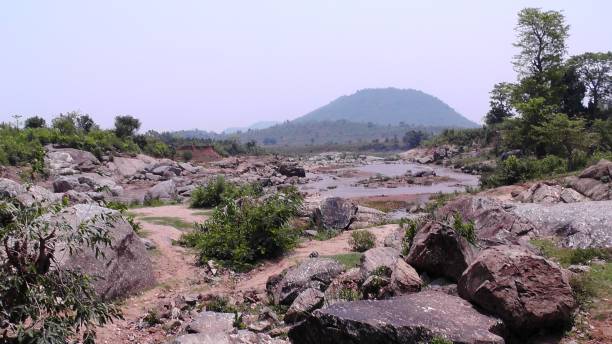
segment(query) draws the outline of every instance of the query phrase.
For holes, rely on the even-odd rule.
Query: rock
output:
[[[248,325],[248,329],[254,332],[264,332],[269,330],[273,327],[271,322],[266,320],[262,320]]]
[[[307,315],[309,313],[323,305],[324,295],[321,291],[313,288],[309,288],[304,291],[298,295],[298,296],[291,305],[288,310],[286,314],[284,319],[286,323],[294,323],[304,319]]]
[[[79,172],[88,172],[93,170],[99,166],[100,162],[92,153],[72,148],[64,148],[58,149],[51,146],[46,146],[47,151],[45,158],[45,164],[49,169],[51,174],[54,175],[75,174]]]
[[[354,223],[352,224],[353,228],[364,228],[369,227],[383,223],[387,217],[385,213],[379,210],[362,206],[359,206],[356,214]]]
[[[147,250],[155,250],[157,247],[153,241],[149,239],[144,238],[140,238],[142,242]]]
[[[587,168],[579,175],[579,178],[589,178],[593,179],[600,180],[606,176],[610,182],[612,175],[612,162],[604,159],[601,159],[598,163]]]
[[[84,184],[88,186],[93,190],[101,190],[108,191],[113,196],[120,196],[123,192],[123,188],[119,185],[117,185],[115,181],[109,178],[101,176],[97,174],[91,173],[86,173],[78,176],[78,182],[82,185]]]
[[[527,221],[537,228],[535,232],[539,236],[556,236],[560,238],[563,246],[576,248],[597,247],[612,247],[612,201],[587,202],[546,204],[518,204],[509,210],[523,221]]]
[[[181,173],[181,169],[177,167],[169,165],[165,165],[163,166],[159,166],[154,169],[150,172],[156,175],[167,177],[179,176]]]
[[[289,177],[305,177],[306,175],[304,168],[296,164],[292,164],[282,163],[284,164],[280,164],[278,168],[278,172],[283,175]]]
[[[590,266],[586,265],[570,265],[567,269],[572,272],[575,273],[579,274],[582,273],[586,273],[590,271],[591,270]]]
[[[177,195],[176,186],[175,182],[172,180],[168,180],[159,183],[150,188],[145,195],[145,201],[149,201],[155,199],[167,201],[176,199]]]
[[[171,344],[232,344],[229,334],[221,332],[222,333],[208,333],[188,334],[182,335],[176,338],[169,342]]]
[[[405,230],[398,226],[397,228],[393,230],[390,234],[385,237],[384,242],[384,246],[387,247],[391,247],[401,252],[403,248],[403,242],[405,235]]]
[[[570,188],[563,188],[559,196],[561,201],[565,203],[585,202],[590,200],[589,198],[584,196],[578,192]]]
[[[49,218],[49,223],[67,223],[74,229],[84,222],[91,222],[100,227],[108,230],[111,237],[111,245],[106,247],[100,247],[103,257],[96,257],[93,251],[85,248],[73,255],[57,253],[59,267],[63,268],[78,269],[85,273],[98,278],[92,282],[97,293],[104,299],[114,299],[128,296],[153,286],[155,282],[152,264],[146,251],[145,246],[126,221],[120,217],[118,212],[95,205],[87,204],[79,204],[66,208],[60,213]],[[99,219],[102,214],[110,215],[109,223],[104,222]]]
[[[319,208],[315,209],[313,216],[313,220],[317,226],[328,229],[345,230],[349,228],[351,224],[355,221],[358,208],[356,204],[352,201],[337,197],[333,197],[325,199]]]
[[[324,291],[334,278],[344,271],[344,267],[335,260],[328,258],[311,258],[305,260],[301,263],[284,271],[280,276],[271,276],[268,280],[266,287],[268,294],[271,295],[275,304],[290,305],[297,297],[302,292],[307,289],[312,288],[317,290]]]
[[[475,246],[471,244],[464,238],[448,226],[438,222],[428,222],[418,231],[413,240],[406,262],[420,271],[424,271],[433,276],[441,276],[456,281],[473,260],[478,252]]]
[[[361,262],[360,271],[362,279],[365,279],[373,273],[377,269],[382,266],[388,267],[392,272],[395,267],[396,263],[399,258],[400,252],[394,248],[388,247],[378,247],[370,249],[364,252],[361,258]]]
[[[442,292],[454,296],[458,296],[458,289],[457,284],[450,281],[444,278],[438,278],[429,282],[429,284],[424,288],[427,290],[432,290]]]
[[[562,191],[561,187],[557,185],[551,186],[541,182],[540,182],[533,185],[527,190],[521,193],[516,199],[522,202],[547,203],[558,203],[560,200],[560,195]]]
[[[569,186],[583,195],[595,201],[608,200],[612,200],[612,183],[605,183],[596,179],[585,178],[567,177],[566,182]]]
[[[199,170],[188,162],[178,162],[179,167],[184,170],[190,173],[195,173]]]
[[[61,176],[53,181],[53,188],[54,192],[59,193],[63,193],[71,190],[75,190],[81,192],[88,191],[92,191],[91,187],[87,186],[81,186],[79,182],[77,177],[69,176]]]
[[[15,198],[21,205],[29,206],[34,203],[49,204],[61,201],[62,195],[52,193],[48,190],[42,187],[34,185],[32,186],[26,187],[12,180],[4,178],[0,178],[0,198]]]
[[[232,331],[235,318],[234,313],[221,313],[206,311],[198,313],[193,319],[192,322],[187,325],[186,331],[190,333],[204,333],[209,334],[224,333],[228,333]]]
[[[420,170],[413,172],[412,172],[409,174],[413,177],[421,177],[436,176],[435,170],[427,168],[425,169]]]
[[[426,157],[417,158],[416,161],[421,164],[426,164],[434,162],[435,160],[433,156],[424,156]]]
[[[125,177],[132,176],[143,170],[148,164],[152,163],[156,159],[143,155],[139,155],[135,158],[119,157],[113,157],[113,163],[117,171],[120,176]]]
[[[495,334],[502,325],[499,320],[479,313],[470,303],[460,298],[433,291],[428,291],[402,296],[387,300],[372,300],[338,303],[316,311],[305,321],[292,328],[288,334],[293,344],[339,344],[372,343],[407,344],[428,342],[435,337],[444,337],[455,343],[482,344],[504,344],[503,338]]]
[[[361,273],[359,268],[353,268],[336,277],[325,291],[324,296],[324,305],[330,305],[339,302],[347,301],[345,299],[347,295],[343,295],[349,291],[355,295],[359,295],[359,285],[362,280]]]
[[[458,285],[458,294],[486,310],[501,317],[518,335],[524,336],[544,328],[558,328],[570,322],[572,311],[576,305],[567,277],[558,266],[542,257],[534,255],[526,249],[518,246],[498,246],[483,251],[461,276]]]
[[[485,196],[461,196],[449,202],[436,212],[437,219],[446,219],[458,212],[465,221],[473,221],[475,225],[476,236],[481,245],[517,244],[522,240],[526,241],[528,235],[535,231],[535,226],[526,219],[521,218],[512,212],[510,207],[499,201]]]
[[[391,276],[391,282],[395,295],[398,295],[408,293],[417,292],[421,290],[423,283],[419,275],[415,269],[404,261],[400,259],[398,259],[395,266]]]

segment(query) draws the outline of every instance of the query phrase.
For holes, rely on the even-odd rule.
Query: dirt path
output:
[[[345,232],[334,238],[324,241],[311,240],[303,242],[293,251],[283,258],[265,263],[248,274],[236,285],[220,285],[212,287],[204,283],[201,269],[195,265],[194,253],[183,247],[172,245],[172,241],[180,238],[182,231],[171,226],[155,224],[142,220],[147,217],[170,217],[179,218],[186,222],[202,222],[207,218],[182,205],[167,206],[135,209],[132,211],[141,224],[147,238],[155,243],[157,249],[152,253],[151,258],[158,283],[157,286],[138,295],[128,298],[122,305],[124,320],[119,320],[98,330],[98,342],[111,344],[138,343],[160,343],[168,340],[162,333],[137,329],[140,318],[159,303],[183,295],[207,292],[228,294],[253,290],[263,292],[268,278],[295,264],[308,256],[311,252],[316,251],[322,256],[333,255],[350,252],[348,241],[351,232]],[[382,245],[384,238],[398,225],[387,225],[368,229],[376,235],[378,245]]]

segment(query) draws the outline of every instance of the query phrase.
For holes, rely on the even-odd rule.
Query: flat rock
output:
[[[386,300],[373,300],[337,303],[314,312],[313,316],[290,330],[289,337],[293,344],[315,344],[396,343],[409,344],[427,342],[436,337],[444,337],[456,343],[479,344],[503,344],[505,339],[494,333],[503,326],[498,319],[481,314],[468,302],[458,297],[435,291],[425,291],[425,292],[410,294]]]
[[[233,329],[233,324],[236,316],[232,313],[221,313],[206,311],[204,311],[197,314],[194,318],[191,323],[189,323],[186,329],[188,333],[230,333]]]

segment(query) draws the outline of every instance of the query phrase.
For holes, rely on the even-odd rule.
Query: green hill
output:
[[[294,120],[295,123],[315,121],[330,121],[345,120],[354,122],[371,123],[382,125],[397,125],[401,123],[416,126],[459,127],[474,127],[478,125],[464,117],[438,98],[417,90],[409,89],[385,88],[383,89],[365,89],[348,96],[343,96],[322,107]]]

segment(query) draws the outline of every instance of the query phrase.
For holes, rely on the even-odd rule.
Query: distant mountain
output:
[[[231,134],[239,132],[244,132],[250,130],[266,129],[280,123],[281,122],[275,121],[259,121],[247,127],[231,127],[226,129],[221,133],[226,134]]]
[[[401,123],[414,126],[457,127],[477,127],[477,124],[467,119],[441,100],[424,92],[412,89],[383,88],[379,89],[365,89],[348,96],[343,96],[322,107],[296,119],[293,123],[301,123],[315,121],[330,121],[345,120],[353,122],[368,123],[383,125],[397,125]]]

